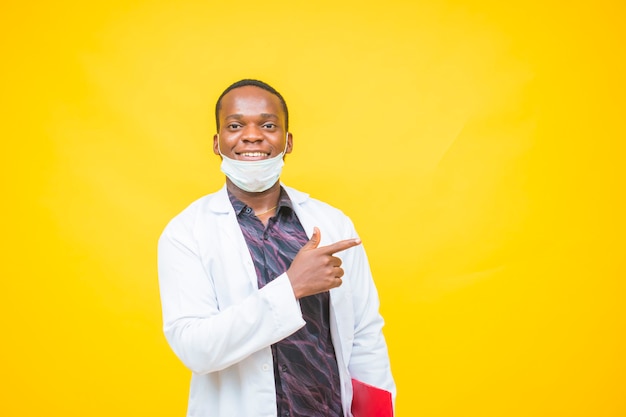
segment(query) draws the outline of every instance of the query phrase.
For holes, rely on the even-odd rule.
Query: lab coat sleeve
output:
[[[343,280],[349,279],[352,288],[354,317],[354,337],[350,360],[348,366],[351,377],[391,392],[395,403],[396,387],[391,372],[387,346],[382,330],[384,323],[383,319],[379,312],[379,297],[372,276],[368,261],[363,245],[359,245],[346,252],[346,263],[351,275]],[[356,236],[355,230],[352,235]]]
[[[197,243],[192,232],[194,224],[186,224],[181,221],[172,221],[159,239],[158,252],[158,269],[165,335],[173,351],[190,370],[200,375],[221,370],[234,364],[290,335],[305,324],[298,304],[287,276],[283,274],[261,289],[256,289],[236,303],[226,307],[220,306],[212,277],[208,273],[200,256]]]

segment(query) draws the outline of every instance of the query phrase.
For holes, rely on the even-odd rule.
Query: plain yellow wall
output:
[[[2,382],[0,412],[2,416],[181,416],[185,413],[189,373],[170,351],[162,335],[156,268],[156,240],[167,221],[193,200],[222,186],[218,159],[211,151],[214,100],[229,83],[248,76],[273,84],[288,100],[295,146],[284,171],[283,181],[343,209],[354,221],[368,251],[381,299],[392,363],[398,387],[397,416],[567,416],[602,417],[626,415],[625,153],[625,15],[623,2],[473,1],[298,2],[127,1],[62,1],[4,3],[0,6],[2,115],[2,288],[0,295]]]

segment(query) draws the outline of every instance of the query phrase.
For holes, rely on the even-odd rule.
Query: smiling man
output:
[[[395,385],[391,374],[386,344],[382,332],[383,320],[378,311],[379,301],[365,253],[351,221],[340,211],[281,183],[279,178],[286,154],[293,150],[293,137],[288,128],[288,110],[284,99],[274,88],[258,80],[243,80],[230,85],[218,99],[216,106],[217,131],[213,140],[213,151],[222,158],[221,169],[227,178],[223,188],[194,202],[168,224],[159,241],[159,276],[165,335],[174,352],[192,372],[187,416],[251,416],[350,416],[354,381],[360,381],[388,392],[395,398]]]

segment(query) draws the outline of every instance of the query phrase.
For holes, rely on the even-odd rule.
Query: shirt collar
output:
[[[248,206],[244,203],[235,197],[231,192],[227,190],[228,196],[237,216],[244,214],[253,214],[253,210]],[[276,214],[284,207],[289,209],[293,211],[293,204],[289,196],[283,187],[281,185],[277,209]]]

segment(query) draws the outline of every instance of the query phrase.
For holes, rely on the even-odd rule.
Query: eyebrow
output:
[[[242,114],[233,114],[226,116],[225,119],[241,119],[245,116]],[[278,119],[278,116],[274,114],[266,113],[261,113],[260,116],[267,119],[267,118]]]

